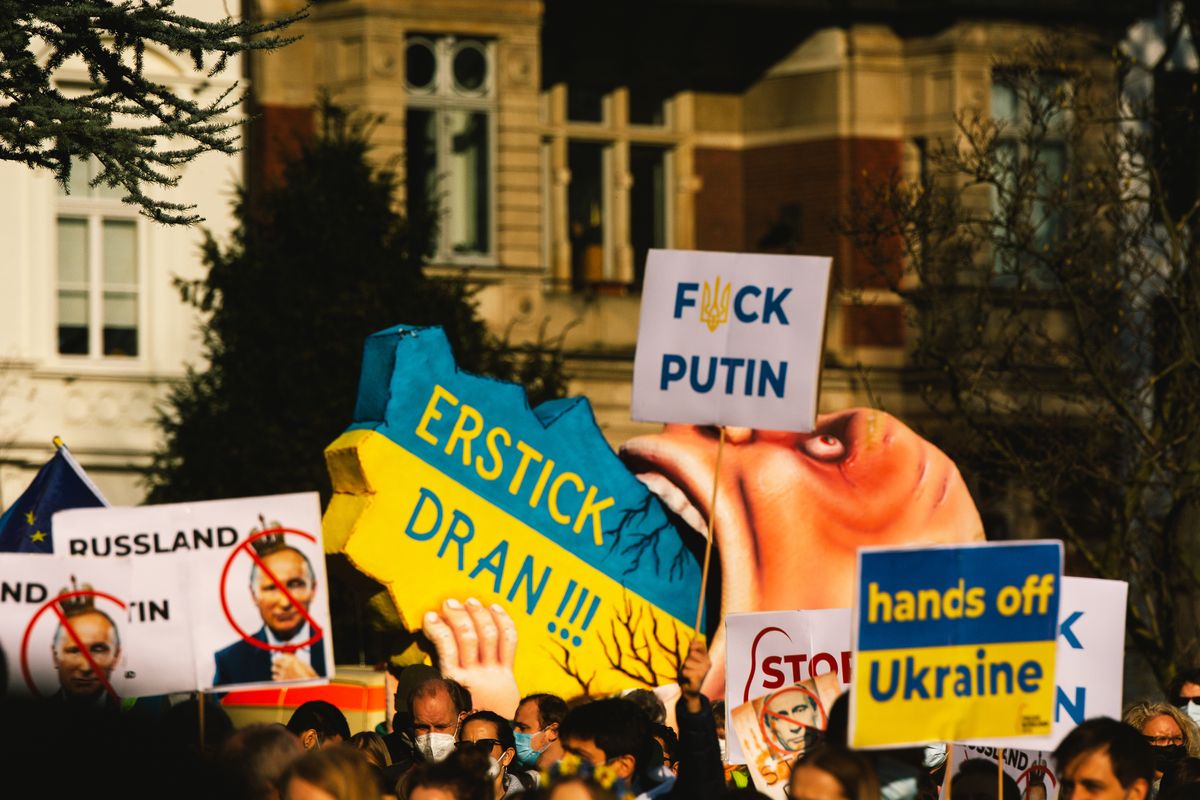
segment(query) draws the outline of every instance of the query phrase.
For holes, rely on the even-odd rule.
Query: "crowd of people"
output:
[[[62,705],[7,703],[0,707],[0,773],[11,787],[32,776],[41,795],[209,797],[236,800],[396,800],[616,800],[754,798],[763,796],[745,784],[745,773],[724,765],[723,714],[699,691],[711,663],[702,643],[691,647],[679,675],[681,693],[672,715],[652,691],[633,691],[617,697],[564,699],[547,693],[525,696],[510,716],[474,706],[470,688],[430,671],[398,695],[390,729],[352,732],[342,711],[326,701],[309,701],[295,710],[287,724],[252,724],[237,730],[213,697],[202,706],[195,697],[154,715]],[[786,796],[800,800],[868,800],[902,798],[960,800],[1043,800],[1051,783],[1069,800],[1191,800],[1200,796],[1200,672],[1184,672],[1170,689],[1172,702],[1142,702],[1130,705],[1121,721],[1101,717],[1081,723],[1059,744],[1046,771],[1028,776],[1021,788],[990,759],[963,760],[946,784],[949,747],[857,751],[847,746],[848,704],[845,694],[830,708],[826,729],[809,738],[785,785]]]

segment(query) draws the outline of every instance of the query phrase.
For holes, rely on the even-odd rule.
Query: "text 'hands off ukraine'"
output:
[[[1055,661],[1062,554],[1061,542],[1029,542],[910,548],[865,548],[859,552],[855,616],[856,668],[851,699],[852,743],[859,748],[992,737],[1041,735],[1050,732],[1055,692]]]

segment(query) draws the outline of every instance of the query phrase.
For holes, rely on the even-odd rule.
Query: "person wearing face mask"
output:
[[[1155,780],[1152,794],[1156,793],[1163,774],[1172,768],[1184,758],[1190,756],[1200,756],[1200,732],[1194,722],[1175,707],[1166,703],[1141,702],[1130,706],[1124,714],[1123,721],[1139,731],[1152,747],[1155,758]]]
[[[514,797],[533,787],[532,779],[523,779],[523,774],[509,770],[514,762],[516,751],[513,732],[507,720],[491,711],[478,711],[463,719],[458,738],[458,749],[477,749],[489,759],[488,775],[492,782],[494,800]]]
[[[1181,671],[1170,684],[1168,695],[1173,703],[1200,727],[1200,667],[1187,670]]]
[[[515,734],[516,761],[525,769],[546,769],[562,758],[563,750],[558,733],[559,726],[567,712],[566,702],[552,694],[539,693],[530,695],[521,700],[513,720]]]
[[[426,761],[439,762],[447,758],[454,749],[461,723],[471,709],[471,696],[458,682],[438,677],[431,677],[414,686],[409,696],[408,706],[411,712],[415,747]]]

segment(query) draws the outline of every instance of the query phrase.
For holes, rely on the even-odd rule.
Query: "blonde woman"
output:
[[[1186,757],[1200,756],[1200,731],[1194,722],[1174,706],[1164,703],[1140,702],[1127,708],[1122,721],[1138,730],[1153,748],[1155,755],[1155,792],[1164,773]]]

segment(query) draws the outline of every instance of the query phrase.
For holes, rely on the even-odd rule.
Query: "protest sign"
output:
[[[1071,730],[1086,719],[1099,716],[1121,719],[1122,709],[1126,609],[1128,586],[1127,582],[1064,576],[1062,580],[1056,662],[1056,693],[1053,729],[1049,736],[986,740],[974,744],[1052,751]]]
[[[666,250],[649,251],[642,294],[631,413],[635,420],[740,426],[775,430],[812,431],[816,414],[831,258]]]
[[[190,666],[186,649],[182,654],[156,646],[156,639],[167,625],[163,617],[171,612],[171,599],[135,589],[130,561],[123,559],[84,562],[40,554],[0,555],[0,677],[0,696],[41,698],[63,703],[83,703],[100,707],[117,707],[124,698],[192,688],[191,681],[173,683],[169,677]]]
[[[852,673],[851,609],[822,609],[805,611],[787,611],[729,614],[726,618],[726,683],[725,690],[727,730],[733,730],[733,710],[750,701],[822,674],[833,674],[841,691],[847,690]],[[727,763],[747,763],[737,737],[730,735],[727,739]]]
[[[328,589],[321,538],[319,501],[316,492],[128,508],[82,509],[59,512],[54,516],[56,553],[92,563],[121,557],[131,560],[134,587],[154,586],[159,593],[173,596],[172,611],[156,644],[162,649],[191,654],[185,670],[169,679],[177,684],[186,678],[190,689],[233,688],[273,685],[277,682],[320,683],[333,673],[333,655],[328,606]]]
[[[588,680],[592,693],[620,689],[637,680],[650,685],[674,681],[677,654],[686,651],[700,581],[697,562],[652,494],[620,462],[600,433],[586,399],[554,400],[530,410],[522,387],[458,371],[442,329],[398,326],[368,337],[353,426],[325,450],[335,493],[324,519],[327,548],[344,551],[358,568],[387,586],[409,627],[420,627],[422,616],[449,599],[472,597],[503,609],[514,622],[520,643],[514,671],[522,690],[575,695]]]
[[[1009,787],[1004,796],[1009,797],[1014,784],[1021,800],[1057,800],[1059,793],[1058,778],[1051,752],[1033,749],[1002,748],[955,743],[951,746],[942,797],[976,798],[982,796],[997,797],[997,782],[996,763],[1001,758],[1005,777],[1003,781]],[[946,782],[952,782],[950,794],[946,794]]]
[[[828,725],[830,708],[842,691],[842,685],[835,673],[828,672],[779,688],[733,708],[726,740],[736,740],[739,744],[755,787],[775,800],[783,800],[793,765],[817,741],[820,734]]]
[[[1054,674],[1062,556],[1061,542],[1004,542],[915,548],[872,547],[859,549],[854,612],[855,667],[851,700],[851,744],[856,747],[878,747],[1001,736],[1049,735],[1055,696]]]

